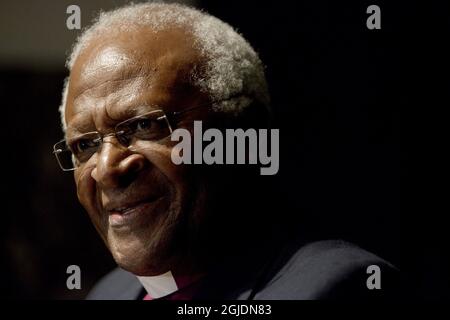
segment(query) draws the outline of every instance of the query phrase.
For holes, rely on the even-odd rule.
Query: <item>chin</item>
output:
[[[179,207],[172,204],[167,211],[162,204],[156,215],[159,219],[147,221],[121,229],[117,229],[107,226],[104,240],[114,259],[121,268],[139,276],[153,276],[163,274],[173,269],[176,258],[180,256],[182,235],[179,231],[184,228],[180,225],[179,216],[181,211]],[[168,215],[173,218],[167,219]]]
[[[133,260],[124,260],[120,261],[116,260],[119,267],[137,276],[155,276],[163,274],[171,270],[170,266],[163,267],[163,265],[161,264],[157,266],[151,264],[147,262],[141,262]]]
[[[164,230],[160,230],[159,234],[151,234],[151,230],[141,230],[138,232],[134,232],[123,234],[118,234],[112,231],[109,232],[107,238],[107,245],[115,261],[121,268],[139,276],[153,276],[162,274],[167,272],[173,270],[176,258],[181,255],[179,243],[176,239],[178,234],[175,229],[167,226]]]
[[[192,215],[196,215],[186,203],[186,198],[173,197],[165,203],[168,207],[162,204],[155,215],[158,219],[153,220],[148,224],[144,223],[137,226],[117,230],[106,225],[104,236],[104,240],[114,259],[121,268],[138,276],[156,276],[167,272],[176,270],[178,266],[182,265],[190,246],[189,235],[194,231],[190,229]]]
[[[154,276],[162,274],[167,272],[172,269],[172,263],[167,251],[162,251],[165,253],[164,256],[151,252],[143,250],[132,250],[129,249],[124,251],[116,250],[111,250],[112,255],[118,266],[125,270],[130,272],[138,276]]]

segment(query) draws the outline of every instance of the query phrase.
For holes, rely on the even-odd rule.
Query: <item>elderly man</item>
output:
[[[79,37],[67,64],[71,74],[65,84],[61,113],[66,139],[55,145],[55,152],[63,170],[73,170],[79,199],[120,268],[108,275],[92,290],[88,299],[218,299],[315,299],[341,297],[383,296],[389,285],[385,280],[394,269],[385,261],[355,246],[339,241],[324,241],[305,245],[303,240],[286,237],[287,216],[269,186],[274,183],[269,176],[259,176],[253,165],[212,165],[174,164],[170,157],[176,143],[170,137],[178,127],[193,131],[193,121],[202,121],[204,128],[269,128],[269,97],[262,63],[250,45],[227,24],[205,13],[181,5],[159,4],[130,5],[104,14]],[[383,289],[368,288],[367,268],[372,265],[380,267]],[[375,275],[375,288],[380,275]]]

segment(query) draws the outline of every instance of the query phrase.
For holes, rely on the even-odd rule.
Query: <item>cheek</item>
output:
[[[150,147],[143,142],[142,144],[137,146],[141,147],[139,152],[144,155],[160,174],[163,175],[169,186],[171,195],[171,212],[190,211],[187,207],[189,204],[194,202],[198,195],[198,181],[194,181],[196,176],[193,172],[195,166],[189,165],[177,165],[172,162],[171,157],[172,145],[158,144],[155,143]]]
[[[91,173],[94,167],[91,166],[86,168],[82,168],[75,170],[74,176],[77,189],[77,195],[80,202],[83,206],[88,212],[92,219],[99,215],[97,208],[97,196],[95,180],[91,177]]]
[[[172,145],[143,142],[139,142],[136,146],[140,153],[144,155],[152,165],[166,177],[170,182],[173,186],[183,185],[187,182],[189,174],[189,167],[185,165],[176,165],[172,162],[171,157]]]

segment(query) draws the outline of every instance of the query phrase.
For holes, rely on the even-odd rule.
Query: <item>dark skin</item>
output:
[[[175,274],[185,274],[202,272],[202,266],[196,250],[196,230],[200,229],[206,210],[208,196],[206,179],[202,175],[194,174],[191,167],[174,165],[171,160],[171,150],[176,143],[166,139],[157,143],[142,140],[135,150],[122,146],[114,136],[107,136],[100,150],[74,171],[78,198],[118,264],[123,268],[137,275],[151,276],[161,274],[170,270]],[[91,41],[78,57],[71,71],[65,117],[67,128],[66,136],[68,140],[86,132],[97,131],[103,134],[112,133],[116,124],[129,118],[157,109],[162,109],[166,112],[178,111],[209,103],[208,97],[189,83],[192,68],[200,69],[204,64],[204,59],[193,45],[193,38],[184,30],[176,28],[155,33],[148,29],[141,28],[134,31],[106,34]],[[207,121],[211,115],[207,108],[201,108],[185,114],[176,127],[190,128],[194,119]],[[120,217],[117,210],[124,207],[137,210],[135,216],[126,223],[114,224]]]

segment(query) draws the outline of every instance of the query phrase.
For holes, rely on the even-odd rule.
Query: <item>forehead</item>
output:
[[[103,35],[93,39],[77,58],[72,69],[69,80],[69,87],[65,113],[68,130],[75,129],[85,131],[88,127],[92,129],[100,124],[107,126],[108,124],[139,113],[144,106],[150,108],[157,107],[173,111],[184,106],[189,105],[198,100],[204,100],[205,96],[191,84],[192,70],[201,69],[204,59],[195,47],[192,37],[186,30],[176,28],[155,32],[151,30],[142,28],[131,32]]]

